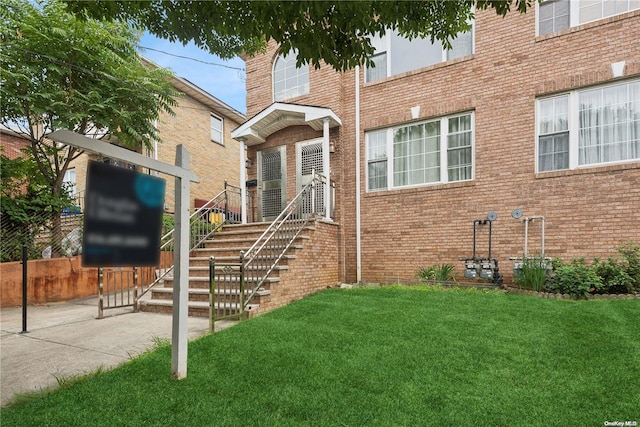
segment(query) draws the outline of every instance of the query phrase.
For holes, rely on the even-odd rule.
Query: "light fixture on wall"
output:
[[[251,168],[253,164],[253,160],[251,158],[247,158],[245,161],[245,166],[247,169]]]
[[[334,141],[330,141],[329,144],[329,152],[331,153],[335,153],[336,150],[335,143]]]

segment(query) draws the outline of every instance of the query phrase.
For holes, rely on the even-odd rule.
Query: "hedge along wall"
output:
[[[52,302],[62,301],[97,295],[98,291],[98,269],[81,267],[81,257],[34,260],[27,261],[27,304],[42,304]],[[22,304],[22,263],[18,262],[0,263],[0,308],[19,306]],[[162,252],[161,265],[165,269],[173,264],[173,252]]]

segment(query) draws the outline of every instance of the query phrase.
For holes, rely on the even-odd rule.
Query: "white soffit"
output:
[[[240,140],[244,140],[245,144],[249,146],[264,143],[267,137],[278,131],[291,126],[304,125],[308,125],[315,130],[323,130],[324,119],[328,119],[330,128],[341,126],[341,121],[338,117],[331,109],[319,107],[284,103],[274,103],[262,111],[233,131],[230,135],[235,139]]]

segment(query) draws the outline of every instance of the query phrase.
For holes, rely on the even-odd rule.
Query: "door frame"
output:
[[[286,206],[287,195],[286,192],[287,180],[286,157],[286,146],[284,145],[257,151],[257,170],[258,192],[258,216],[263,221],[273,221],[277,216],[264,216],[263,205],[263,191],[265,191],[265,185],[270,186],[269,182],[275,181],[264,182],[263,177],[263,155],[276,152],[279,152],[280,156],[280,167],[281,176],[280,180],[281,198],[281,205],[279,214]]]

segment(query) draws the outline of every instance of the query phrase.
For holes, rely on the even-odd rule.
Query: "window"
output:
[[[275,61],[273,75],[273,85],[274,101],[283,101],[292,98],[304,95],[309,93],[309,78],[308,65],[306,64],[298,68],[296,66],[297,54],[294,50],[285,55],[279,55]]]
[[[108,157],[104,157],[97,160],[100,162],[110,165],[124,168],[129,169],[135,171],[136,169],[136,165],[126,162],[122,160],[109,158]]]
[[[210,128],[211,140],[224,146],[223,133],[223,119],[222,119],[212,114],[210,116]]]
[[[538,159],[539,171],[546,171],[562,169],[567,169],[569,166],[569,141],[568,118],[568,96],[562,96],[539,101],[539,116],[540,116],[538,129],[539,135]]]
[[[577,91],[560,96],[538,100],[537,122],[538,142],[538,172],[566,169],[573,169],[584,166],[632,161],[640,159],[640,80]]]
[[[443,49],[442,43],[436,40],[433,44],[429,39],[417,38],[410,40],[399,35],[397,30],[389,31],[383,36],[374,37],[371,41],[376,53],[371,58],[376,67],[367,67],[365,77],[367,83],[386,77],[425,67],[468,55],[473,54],[473,30],[465,33],[461,33],[451,41],[451,50]]]
[[[67,169],[64,175],[63,180],[63,188],[71,198],[76,198],[76,169]]]
[[[568,28],[570,24],[569,19],[569,0],[547,0],[539,5],[539,12],[538,16],[539,24],[539,34],[541,35],[559,31],[563,29]]]
[[[640,9],[640,0],[589,0],[581,1],[559,0],[546,0],[539,4],[538,13],[538,34],[542,35],[558,31],[563,29],[619,14],[636,9]]]
[[[463,115],[443,118],[414,124],[370,132],[366,133],[367,155],[367,176],[368,190],[372,191],[428,184],[453,182],[473,179],[473,114],[468,113]]]
[[[368,141],[368,150],[367,154],[368,162],[368,185],[369,189],[387,189],[387,176],[386,131],[379,131],[377,132],[372,132],[367,135]]]

